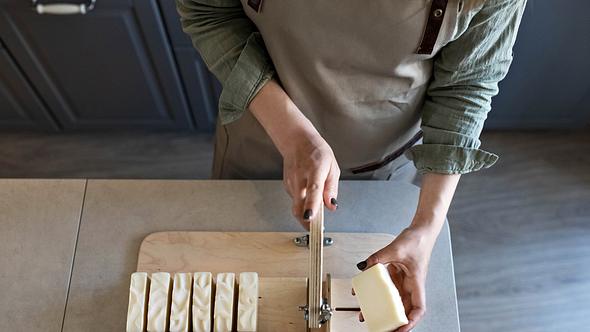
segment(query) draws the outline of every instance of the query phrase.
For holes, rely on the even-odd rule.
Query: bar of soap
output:
[[[193,332],[210,332],[211,330],[212,305],[213,301],[212,297],[213,295],[213,289],[212,274],[209,272],[198,272],[193,274],[193,285],[192,308],[192,320]]]
[[[234,297],[235,281],[235,277],[234,273],[218,273],[216,281],[216,289],[214,315],[214,332],[228,332],[232,331],[232,320]]]
[[[171,277],[169,273],[165,272],[159,272],[157,273],[153,273],[151,277],[151,283],[149,295],[148,314],[148,322],[147,331],[152,332],[164,332],[168,330],[169,312],[169,306],[171,291]]]
[[[377,264],[353,277],[352,284],[364,318],[370,332],[378,332],[394,330],[408,323],[408,322],[400,295],[391,278],[386,267],[382,264]]]
[[[171,306],[170,321],[170,325],[169,332],[189,332],[189,324],[190,304],[192,284],[192,277],[191,273],[176,273],[174,277]]]
[[[255,272],[244,272],[239,275],[238,305],[237,328],[237,332],[254,332],[257,330],[258,284],[258,274]]]
[[[127,317],[126,332],[143,332],[146,328],[146,319],[149,282],[148,274],[144,272],[134,272],[131,276],[129,299],[129,303]]]

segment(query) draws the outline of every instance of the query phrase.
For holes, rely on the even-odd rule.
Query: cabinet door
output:
[[[37,97],[31,87],[23,76],[7,51],[3,49],[0,42],[0,128],[39,128],[51,130],[57,130],[58,128],[45,107]]]
[[[167,29],[169,35],[172,43],[176,47],[192,47],[192,43],[190,37],[182,31],[182,29],[179,15],[176,8],[176,2],[172,0],[157,0],[159,1],[162,12]]]
[[[30,1],[10,0],[0,0],[0,37],[11,51],[21,67],[64,128],[193,128],[192,120],[167,35],[155,0],[98,0],[95,9],[85,15],[41,15],[32,10]],[[55,2],[48,0],[42,3]]]

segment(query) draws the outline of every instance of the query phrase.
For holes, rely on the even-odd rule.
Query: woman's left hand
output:
[[[364,270],[378,263],[381,263],[387,266],[391,277],[401,296],[409,323],[397,329],[395,332],[407,332],[414,328],[419,321],[424,315],[426,311],[425,286],[426,277],[431,253],[438,233],[425,226],[416,226],[414,224],[404,230],[387,246],[373,254],[366,260],[356,265],[359,269]],[[362,312],[359,318],[363,322]]]
[[[388,266],[389,273],[401,296],[409,323],[399,328],[394,332],[407,332],[414,328],[426,312],[425,282],[430,258],[437,237],[443,227],[448,209],[460,177],[460,174],[447,174],[427,173],[423,176],[417,210],[410,226],[402,231],[389,245],[370,256],[367,260],[359,263],[357,267],[363,270],[377,263],[381,263]]]

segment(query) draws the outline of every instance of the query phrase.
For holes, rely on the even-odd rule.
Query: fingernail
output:
[[[336,198],[331,198],[330,203],[337,208],[338,207],[338,203]]]
[[[304,211],[304,213],[303,217],[305,220],[309,220],[310,219],[312,214],[312,210],[310,209],[308,209]]]
[[[364,318],[360,318],[359,316],[359,321],[362,322],[364,322]]]
[[[358,269],[362,271],[367,267],[367,262],[365,261],[361,261],[363,262],[360,262],[356,265]]]

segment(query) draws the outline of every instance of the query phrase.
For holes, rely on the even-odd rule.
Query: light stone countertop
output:
[[[124,331],[128,297],[129,278],[136,265],[139,246],[144,237],[153,232],[182,230],[193,231],[303,231],[290,214],[290,199],[284,191],[281,181],[145,180],[88,180],[84,192],[84,180],[44,180],[50,185],[67,184],[66,188],[52,188],[56,194],[37,198],[36,207],[24,218],[20,216],[24,211],[7,213],[2,209],[0,221],[20,219],[28,225],[19,227],[14,221],[0,226],[8,231],[15,229],[19,236],[7,236],[3,228],[1,249],[12,248],[27,244],[26,238],[43,243],[49,249],[69,253],[61,258],[62,264],[38,265],[44,257],[36,257],[34,250],[17,252],[3,263],[2,279],[27,276],[29,264],[34,265],[36,277],[42,276],[49,270],[56,269],[65,274],[60,288],[53,287],[50,294],[42,282],[36,286],[54,301],[61,296],[62,304],[67,294],[67,283],[73,248],[78,230],[76,222],[83,201],[79,223],[79,231],[62,331]],[[340,181],[339,210],[326,213],[326,232],[382,232],[396,234],[410,222],[417,202],[418,188],[406,183],[379,181]],[[445,225],[432,255],[427,283],[428,313],[415,332],[458,332],[459,328],[449,231]],[[7,206],[33,206],[32,201],[38,180],[13,180],[0,183],[0,208]],[[46,331],[60,331],[61,316],[37,311],[32,316],[39,320],[53,319],[54,324],[44,324]],[[60,225],[67,224],[66,220],[73,219],[72,225],[48,232],[36,231],[49,214]],[[10,300],[26,309],[28,302],[18,296],[26,290],[14,287],[9,294]],[[0,318],[0,327],[24,328],[19,320]],[[0,305],[0,317],[6,317],[14,303],[8,303],[5,296]],[[31,188],[19,186],[19,181],[30,184]],[[13,195],[14,187],[19,188],[21,195]],[[61,215],[66,210],[70,211],[69,219]],[[22,268],[14,271],[8,267],[16,265]],[[66,209],[59,206],[66,204],[72,205]],[[26,236],[38,233],[37,237]]]
[[[86,180],[0,180],[0,294],[0,331],[60,331],[62,327],[68,287]]]

